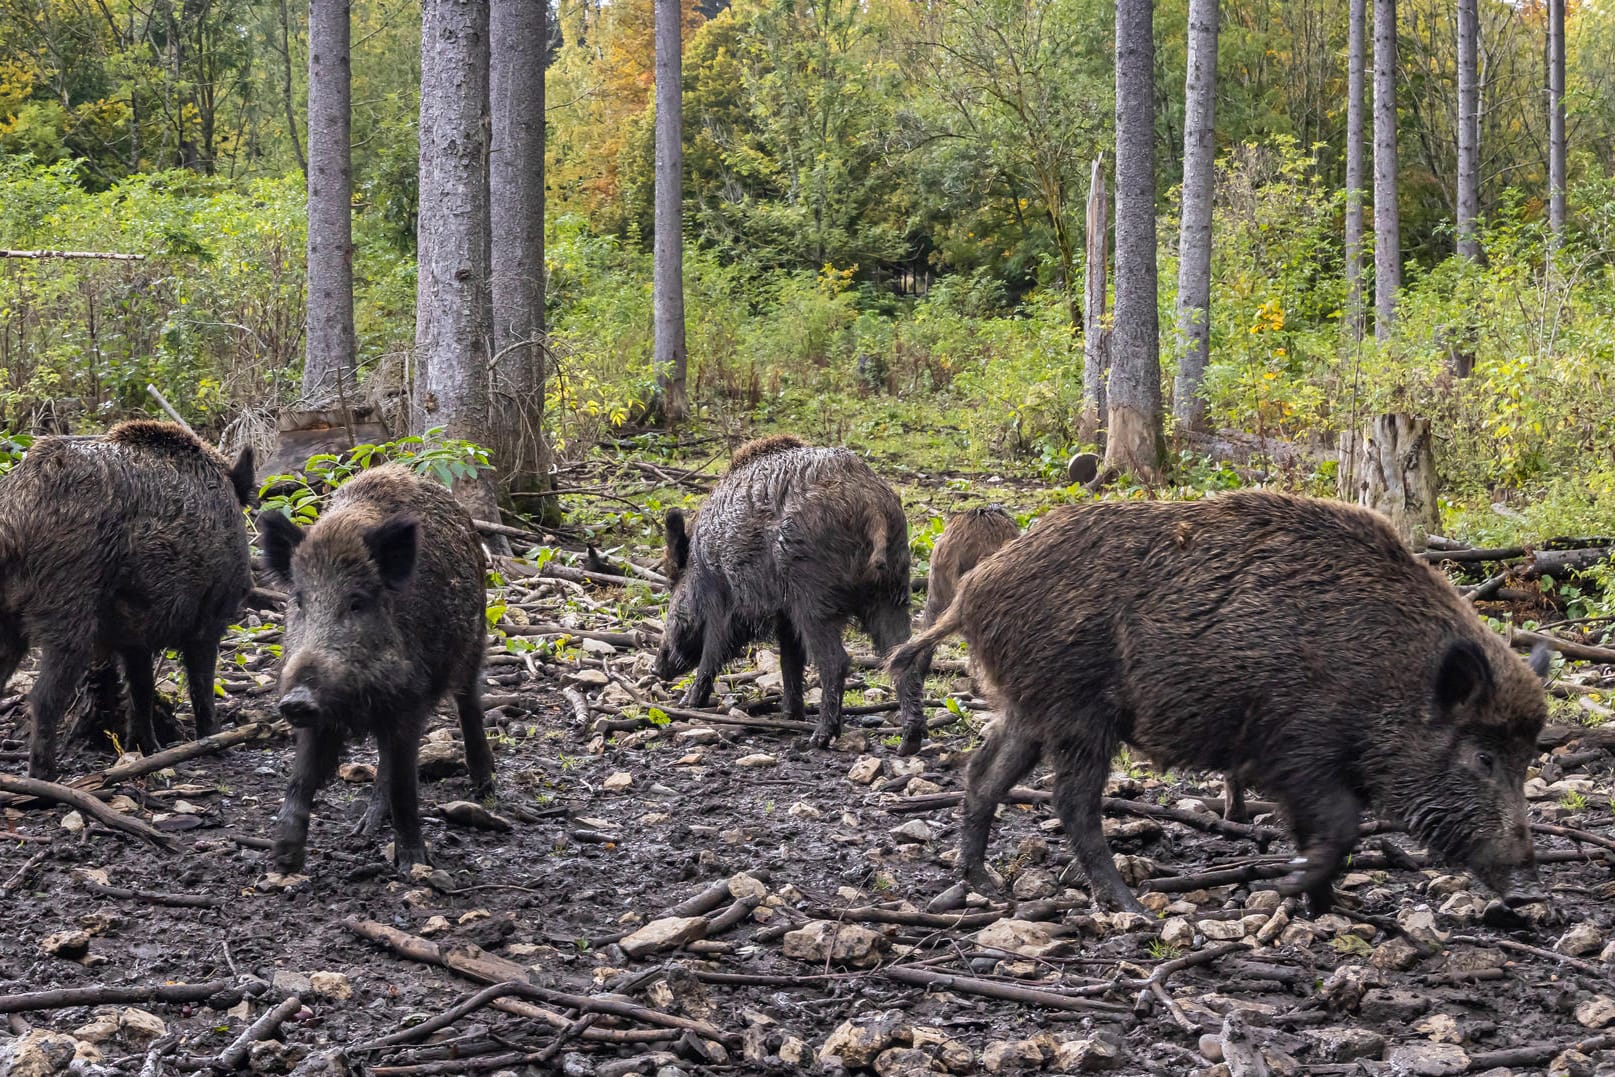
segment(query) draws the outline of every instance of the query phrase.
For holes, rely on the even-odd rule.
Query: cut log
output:
[[[1342,496],[1384,514],[1414,550],[1423,550],[1428,535],[1438,529],[1437,476],[1429,421],[1401,413],[1376,415],[1358,440],[1353,453],[1343,451],[1340,467]],[[1351,448],[1343,437],[1342,450]]]

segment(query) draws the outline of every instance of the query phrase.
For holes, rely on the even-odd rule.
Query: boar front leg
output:
[[[926,721],[922,702],[924,682],[930,670],[931,654],[925,651],[896,685],[902,737],[898,752],[901,757],[918,754],[926,733]],[[908,606],[906,602],[901,606],[887,606],[871,615],[867,627],[878,652],[883,658],[910,638],[911,630]]]
[[[682,705],[688,707],[704,707],[710,698],[716,677],[731,656],[727,636],[723,629],[709,621],[704,634],[702,652],[694,678],[682,700]]]
[[[194,640],[181,648],[198,739],[216,732],[214,687],[219,639]]]
[[[273,860],[277,871],[284,875],[301,872],[305,861],[307,836],[312,805],[316,792],[334,772],[341,753],[342,737],[338,731],[301,728],[296,731],[296,753],[293,776],[280,812],[276,820]]]
[[[1281,796],[1292,826],[1300,856],[1291,864],[1296,869],[1277,881],[1276,888],[1284,895],[1306,894],[1310,915],[1321,916],[1332,908],[1335,897],[1332,883],[1357,841],[1362,802],[1347,789],[1311,775],[1315,779],[1300,783],[1301,793],[1283,790]]]
[[[777,634],[779,639],[783,702],[785,718],[795,721],[805,721],[804,685],[805,663],[805,651],[800,638],[787,616],[781,615],[777,623]]]
[[[827,748],[842,732],[842,711],[845,682],[850,666],[850,661],[841,640],[840,624],[820,624],[813,627],[803,635],[809,652],[818,671],[821,695],[818,721],[810,742],[814,748]]]
[[[1103,833],[1101,809],[1103,788],[1115,744],[1109,736],[1096,743],[1092,740],[1059,745],[1054,752],[1055,782],[1053,802],[1066,834],[1074,849],[1076,861],[1086,874],[1095,900],[1121,910],[1149,915],[1117,870]],[[1086,724],[1079,720],[1071,726],[1080,729]],[[1086,732],[1090,735],[1098,731],[1090,727]]]
[[[1041,744],[1027,737],[1004,731],[1013,724],[1007,714],[971,756],[967,769],[966,796],[961,827],[959,864],[966,882],[979,893],[989,894],[999,889],[985,869],[985,852],[992,822],[997,808],[1014,785],[1033,769],[1041,755]]]
[[[401,722],[377,738],[380,757],[386,759],[389,777],[387,794],[394,830],[394,865],[405,869],[416,863],[429,864],[421,831],[418,803],[418,760],[420,735],[425,726],[425,713],[410,716],[410,720]]]
[[[484,714],[481,704],[480,672],[469,684],[454,696],[462,733],[473,795],[480,799],[490,796],[494,791],[494,761],[486,734]]]
[[[353,837],[367,837],[375,835],[390,819],[390,790],[393,778],[392,774],[393,756],[391,752],[379,751],[376,777],[366,809],[360,821],[349,834]]]
[[[120,653],[130,700],[129,741],[143,753],[149,754],[161,749],[154,727],[155,684],[151,653],[140,647],[126,647]]]
[[[86,671],[89,656],[81,646],[46,643],[41,656],[39,675],[29,696],[29,708],[31,716],[31,735],[29,773],[31,777],[53,781],[58,775],[56,760],[56,733],[59,722]]]

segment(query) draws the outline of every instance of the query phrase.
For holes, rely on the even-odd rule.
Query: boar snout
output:
[[[1504,870],[1494,885],[1506,906],[1512,909],[1523,905],[1547,901],[1549,897],[1541,884],[1534,863]]]
[[[296,686],[282,696],[278,704],[279,713],[295,728],[305,728],[314,724],[319,716],[319,706],[313,693],[307,686]]]

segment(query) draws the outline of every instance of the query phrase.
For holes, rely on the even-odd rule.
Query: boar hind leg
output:
[[[1352,793],[1337,786],[1331,787],[1321,782],[1310,782],[1303,794],[1284,796],[1300,856],[1292,865],[1295,870],[1278,880],[1277,889],[1286,896],[1306,894],[1310,914],[1317,916],[1328,912],[1334,903],[1333,880],[1357,841],[1362,804]]]
[[[192,641],[182,649],[182,653],[198,739],[210,735],[217,729],[215,708],[214,689],[218,647],[218,638],[209,640]]]
[[[142,752],[149,754],[161,748],[154,726],[155,685],[151,653],[142,648],[132,647],[123,649],[120,654],[129,693],[130,711],[128,737],[131,744]]]
[[[494,791],[494,761],[486,735],[484,714],[481,704],[480,685],[477,678],[473,678],[470,684],[455,694],[455,701],[462,733],[473,795],[479,799],[491,796]]]
[[[358,823],[350,833],[350,837],[369,837],[377,834],[390,818],[390,790],[393,778],[392,772],[393,756],[388,752],[379,752],[376,776],[366,810]]]
[[[1103,834],[1101,812],[1102,794],[1113,746],[1107,739],[1105,743],[1078,743],[1061,745],[1055,752],[1055,780],[1053,803],[1075,855],[1075,862],[1086,873],[1095,901],[1125,911],[1146,913],[1145,909],[1118,872]]]
[[[808,651],[819,674],[820,692],[819,717],[810,742],[815,748],[827,748],[842,732],[842,710],[845,681],[850,668],[850,661],[841,640],[840,624],[819,624],[803,634]]]
[[[86,671],[89,655],[81,648],[47,643],[41,656],[40,671],[29,697],[32,730],[29,767],[29,776],[53,781],[58,773],[56,762],[56,735],[59,722]]]
[[[783,707],[786,718],[796,721],[805,721],[804,686],[806,656],[803,644],[794,627],[786,616],[781,615],[777,620],[776,629],[779,643],[782,684]]]
[[[1005,729],[1012,716],[1006,715],[971,756],[967,769],[967,788],[961,831],[959,863],[966,881],[979,893],[991,893],[999,888],[985,871],[985,852],[991,824],[997,808],[1013,786],[1031,771],[1041,757],[1041,745],[1036,741]]]
[[[377,738],[380,757],[391,760],[387,765],[389,779],[387,793],[395,837],[394,850],[394,865],[405,869],[415,863],[429,864],[421,831],[418,804],[418,760],[420,735],[425,723],[425,715],[419,715],[398,724]]]
[[[911,756],[918,753],[926,732],[925,716],[922,704],[924,681],[929,672],[932,655],[925,651],[896,684],[902,733],[899,749],[900,756]],[[900,607],[883,607],[870,616],[866,626],[880,655],[884,657],[911,637],[911,628],[907,604]]]
[[[286,875],[300,872],[304,865],[310,814],[316,792],[336,769],[342,746],[341,734],[337,731],[302,728],[296,731],[296,754],[292,778],[275,825],[273,862],[277,871]]]
[[[728,648],[719,628],[709,622],[703,641],[702,652],[694,678],[681,701],[684,707],[702,707],[706,705],[711,695],[716,677],[730,656],[726,653]]]

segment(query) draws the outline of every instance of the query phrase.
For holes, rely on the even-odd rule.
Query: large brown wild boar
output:
[[[951,603],[959,580],[979,563],[1019,536],[1019,528],[1012,516],[999,505],[969,509],[951,516],[933,548],[927,583],[927,596],[923,620],[928,625],[934,622]]]
[[[893,655],[889,668],[909,683],[941,638],[960,630],[985,674],[1002,719],[970,760],[959,863],[972,884],[988,885],[982,861],[996,803],[1046,754],[1056,771],[1055,807],[1098,899],[1140,910],[1112,862],[1100,826],[1101,793],[1117,743],[1134,744],[1160,765],[1220,770],[1246,778],[1278,800],[1289,820],[1301,856],[1279,889],[1307,895],[1315,910],[1329,907],[1332,879],[1357,840],[1359,813],[1367,807],[1400,820],[1435,852],[1469,867],[1511,903],[1534,899],[1535,865],[1521,785],[1547,710],[1539,677],[1547,655],[1533,655],[1532,672],[1434,569],[1412,556],[1380,516],[1340,504],[1258,491],[1187,503],[1110,503],[1058,509],[965,579],[954,602],[935,625]]]
[[[99,658],[120,658],[129,688],[131,715],[127,742],[147,753],[159,747],[152,723],[155,653],[174,647],[182,653],[198,736],[214,732],[214,681],[219,641],[251,588],[250,555],[242,510],[253,497],[253,452],[244,449],[233,466],[178,424],[133,420],[94,438],[46,437],[36,443],[21,462],[0,480],[0,687],[5,684],[32,643],[41,647],[40,670],[29,699],[33,730],[28,771],[39,778],[56,776],[55,739],[59,720],[92,663]]]
[[[334,772],[345,739],[374,734],[378,743],[379,769],[369,806],[354,833],[372,834],[391,816],[397,865],[428,862],[418,816],[418,744],[433,706],[450,693],[456,704],[474,791],[481,797],[493,789],[493,760],[484,729],[480,693],[485,637],[485,556],[470,518],[444,486],[418,477],[401,465],[391,464],[363,473],[337,490],[322,517],[306,532],[277,512],[261,513],[258,522],[266,562],[291,590],[282,660],[279,711],[297,729],[295,770],[277,821],[273,858],[278,871],[292,874],[303,867],[310,812],[315,792]]]
[[[840,637],[848,620],[858,620],[882,655],[910,636],[908,527],[898,496],[849,450],[811,447],[783,434],[742,445],[689,530],[679,509],[668,513],[665,570],[674,585],[655,670],[667,681],[696,669],[696,677],[682,699],[687,707],[705,704],[719,670],[753,641],[770,638],[779,640],[786,716],[804,720],[803,679],[807,659],[819,669],[822,701],[812,743],[823,748],[841,731],[843,690],[850,663]],[[925,727],[917,683],[899,695],[904,755],[918,751]]]

